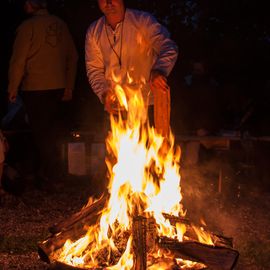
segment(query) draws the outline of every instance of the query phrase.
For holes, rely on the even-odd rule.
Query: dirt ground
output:
[[[241,254],[235,269],[240,270],[255,270],[270,269],[270,190],[267,184],[268,180],[259,178],[261,174],[254,164],[242,163],[242,158],[238,160],[238,156],[232,155],[212,153],[196,166],[181,169],[181,184],[183,196],[183,205],[187,212],[187,217],[195,223],[202,219],[206,222],[210,231],[233,238],[234,248]],[[22,193],[16,196],[8,195],[1,199],[0,212],[0,270],[23,269],[49,269],[50,265],[41,261],[37,252],[37,243],[48,236],[48,227],[68,217],[82,208],[87,203],[89,196],[95,195],[96,187],[99,186],[98,180],[92,180],[88,177],[79,178],[69,177],[64,180],[55,181],[55,186],[53,190],[37,190],[28,182]]]

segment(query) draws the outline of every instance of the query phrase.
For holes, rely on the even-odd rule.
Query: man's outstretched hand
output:
[[[103,95],[103,101],[105,109],[108,113],[112,114],[116,114],[118,111],[119,107],[119,103],[116,96],[113,92],[112,90],[107,90]]]

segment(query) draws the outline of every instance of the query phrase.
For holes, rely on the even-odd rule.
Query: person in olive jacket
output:
[[[57,111],[61,101],[67,101],[71,100],[76,78],[78,55],[74,42],[66,23],[55,15],[49,14],[46,1],[42,0],[27,0],[24,5],[25,12],[31,16],[19,25],[16,34],[9,66],[9,75],[8,94],[10,103],[15,102],[19,91],[23,99],[29,121],[37,148],[36,167],[35,165],[36,178],[38,182],[54,177],[53,175],[59,164],[58,154],[60,152],[57,146],[57,131],[56,120],[58,116]]]

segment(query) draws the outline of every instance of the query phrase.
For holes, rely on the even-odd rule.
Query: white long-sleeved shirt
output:
[[[134,81],[135,85],[143,80],[147,81],[143,90],[143,96],[148,99],[149,104],[153,104],[153,98],[148,83],[150,76],[151,70],[160,70],[166,77],[170,73],[177,59],[178,53],[177,45],[170,39],[170,35],[166,28],[159,23],[152,15],[146,12],[130,9],[126,9],[124,20],[118,24],[114,30],[107,24],[104,16],[91,24],[87,31],[85,43],[85,54],[86,70],[89,82],[94,92],[102,102],[102,95],[111,88],[113,87],[113,81],[112,74],[122,78],[121,84],[127,83],[127,72]]]

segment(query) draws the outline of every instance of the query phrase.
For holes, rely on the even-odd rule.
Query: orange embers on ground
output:
[[[166,215],[183,217],[185,212],[181,204],[180,171],[180,148],[174,144],[174,137],[171,132],[166,139],[157,133],[154,128],[149,125],[146,105],[144,104],[140,89],[143,84],[137,89],[128,86],[124,88],[116,83],[115,94],[119,103],[119,111],[117,116],[110,115],[111,129],[106,140],[107,154],[106,162],[108,170],[109,180],[108,188],[109,197],[97,223],[89,227],[87,233],[75,242],[68,240],[58,252],[51,255],[57,260],[66,264],[82,268],[106,267],[106,269],[132,269],[134,265],[134,250],[132,228],[133,217],[140,216],[155,220],[156,234],[180,241],[185,240],[186,225],[181,223],[171,224]],[[171,269],[176,263],[181,268],[194,268],[196,263],[175,258],[169,251],[160,250],[155,244],[148,250],[147,263],[147,269]],[[198,228],[197,232],[200,237],[196,240],[204,243],[212,244],[211,239],[202,231]]]

